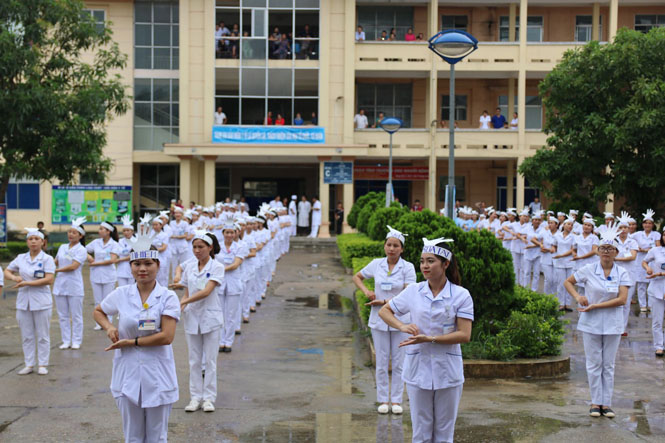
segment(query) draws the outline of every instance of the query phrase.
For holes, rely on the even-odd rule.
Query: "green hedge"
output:
[[[361,211],[366,203],[379,197],[382,195],[385,202],[385,193],[370,192],[362,196],[357,199],[350,211],[347,217],[347,223],[353,228],[357,228],[357,219]]]
[[[409,212],[407,208],[399,206],[393,206],[389,207],[382,207],[375,210],[370,216],[367,227],[367,233],[370,238],[377,241],[384,241],[388,230],[387,225],[394,226],[400,218]]]
[[[369,301],[368,297],[361,290],[357,289],[355,293],[356,300],[358,304],[360,315],[364,321],[366,326],[368,323],[371,310],[371,306],[365,306]],[[354,275],[361,270],[376,257],[360,257],[352,259]],[[373,291],[374,289],[374,278],[369,279],[364,279],[363,282],[367,288]]]
[[[353,266],[352,259],[362,257],[379,257],[384,255],[383,242],[379,241],[373,241],[366,236],[361,234],[343,234],[336,237],[338,248],[340,252],[342,263],[345,267],[350,268]]]

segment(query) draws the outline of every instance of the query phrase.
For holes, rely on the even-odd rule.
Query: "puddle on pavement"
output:
[[[286,299],[287,302],[300,303],[307,307],[330,310],[336,311],[347,312],[352,309],[352,302],[351,300],[336,293],[332,292],[331,293],[323,294],[316,296],[297,297],[289,299]]]
[[[555,434],[561,430],[576,428],[578,424],[563,421],[551,418],[538,417],[522,414],[511,414],[491,413],[485,418],[486,424],[476,424],[474,419],[470,420],[464,417],[458,417],[456,425],[455,442],[500,441],[504,442],[519,441],[537,441],[546,436]]]

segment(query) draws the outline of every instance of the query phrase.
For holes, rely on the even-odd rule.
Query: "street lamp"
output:
[[[387,117],[380,121],[379,124],[382,129],[390,134],[389,162],[388,181],[386,192],[386,207],[389,207],[391,202],[393,201],[392,168],[392,158],[393,134],[401,128],[403,124],[402,120],[395,117]]]
[[[448,217],[453,218],[454,192],[454,137],[455,125],[454,121],[455,113],[455,64],[473,52],[478,48],[478,40],[470,34],[464,31],[458,30],[443,30],[430,38],[428,47],[450,65],[449,120],[449,163],[446,213]]]

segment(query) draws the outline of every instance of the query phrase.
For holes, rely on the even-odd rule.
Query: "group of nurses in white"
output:
[[[133,284],[134,280],[129,262],[130,258],[130,253],[132,249],[132,240],[136,240],[134,233],[134,229],[130,215],[124,215],[121,220],[123,224],[122,231],[122,238],[119,239],[117,252],[118,258],[116,262],[117,268],[118,287]]]
[[[655,212],[649,208],[643,215],[643,219],[642,224],[643,230],[632,234],[632,238],[637,244],[637,253],[635,271],[636,291],[641,312],[645,312],[651,309],[652,305],[651,301],[652,297],[648,295],[647,287],[650,283],[649,277],[642,264],[649,252],[658,245],[663,245],[661,238],[661,234],[656,231],[653,216],[654,218]]]
[[[353,280],[356,286],[365,293],[369,300],[367,304],[371,309],[368,326],[372,331],[372,338],[376,355],[376,377],[378,412],[382,414],[392,413],[399,414],[403,413],[402,403],[404,384],[402,376],[403,351],[399,346],[408,336],[396,328],[388,326],[379,316],[379,309],[404,290],[408,285],[416,283],[416,274],[414,265],[402,259],[400,255],[404,252],[405,235],[387,225],[388,231],[384,245],[384,251],[387,257],[375,259],[353,276]],[[410,314],[396,316],[402,323],[411,324],[411,318]],[[374,291],[369,290],[362,282],[366,279],[374,279]],[[389,364],[392,369],[392,382],[389,377]]]
[[[118,258],[118,233],[115,226],[107,222],[101,222],[99,229],[99,237],[86,245],[88,263],[90,267],[90,278],[95,305],[99,305],[106,296],[115,288],[117,280],[117,275],[115,263]],[[101,326],[97,323],[94,330],[102,330]],[[111,316],[108,321],[112,321]]]
[[[577,302],[580,315],[576,328],[583,333],[583,341],[586,360],[586,367],[591,396],[591,405],[589,413],[593,417],[605,416],[612,419],[615,415],[611,408],[614,382],[615,359],[624,327],[624,307],[627,302],[629,288],[634,284],[627,269],[615,263],[621,252],[619,233],[625,229],[617,224],[609,227],[602,232],[598,247],[599,262],[587,264],[579,269],[564,282],[565,289]],[[584,283],[584,295],[580,294],[576,285],[580,283]]]
[[[37,228],[26,228],[27,232],[26,240],[28,248],[28,252],[18,255],[8,266],[4,271],[4,278],[17,283],[10,289],[18,289],[16,304],[17,311],[16,316],[21,332],[25,366],[17,374],[24,375],[31,374],[38,363],[38,375],[47,375],[50,353],[50,338],[49,334],[53,300],[52,299],[50,286],[53,282],[56,266],[53,258],[42,250],[44,242],[44,235]]]
[[[456,262],[448,245],[453,240],[441,238],[433,240],[423,239],[424,245],[420,260],[420,269],[426,281],[410,285],[381,308],[379,315],[389,326],[409,335],[399,346],[405,348],[405,358],[401,376],[407,386],[413,431],[412,442],[453,442],[454,429],[464,381],[462,355],[460,345],[470,340],[474,315],[473,302],[468,290],[462,287]],[[396,315],[410,315],[410,323],[401,322]]]
[[[641,263],[641,266],[649,282],[647,289],[649,304],[651,310],[652,324],[653,343],[656,357],[662,357],[665,355],[664,351],[663,334],[663,320],[665,312],[665,303],[664,299],[665,291],[665,235],[659,233],[659,245],[651,247]],[[663,231],[665,234],[665,227]]]
[[[181,311],[180,303],[175,293],[159,284],[157,276],[161,266],[159,252],[153,248],[149,236],[139,235],[136,239],[132,239],[133,249],[130,255],[130,268],[136,283],[119,287],[106,296],[94,311],[95,321],[103,327],[112,343],[105,350],[115,350],[110,390],[121,413],[125,442],[167,442],[168,421],[172,406],[179,399],[179,394],[172,343]],[[114,326],[107,318],[118,315],[118,327]]]
[[[235,336],[240,329],[242,309],[242,297],[244,286],[244,277],[239,268],[249,253],[245,243],[238,241],[238,232],[239,226],[230,223],[223,226],[222,232],[223,236],[223,241],[220,252],[214,257],[224,268],[224,279],[218,291],[219,300],[224,314],[225,322],[219,342],[219,352],[231,352]]]

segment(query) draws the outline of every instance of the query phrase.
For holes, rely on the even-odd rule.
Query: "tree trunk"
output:
[[[6,203],[6,194],[10,178],[7,174],[7,176],[4,176],[0,177],[0,203]]]

